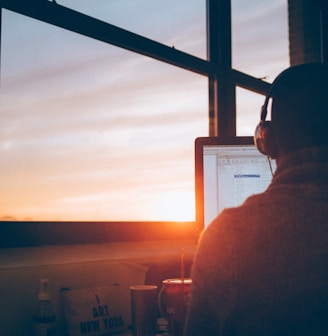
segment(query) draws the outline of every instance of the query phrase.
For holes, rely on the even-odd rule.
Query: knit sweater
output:
[[[236,335],[328,335],[328,147],[304,149],[287,157],[280,163],[268,189],[263,193],[249,197],[241,206],[223,210],[204,232],[199,242],[192,269],[192,286],[190,304],[185,331],[185,336]]]

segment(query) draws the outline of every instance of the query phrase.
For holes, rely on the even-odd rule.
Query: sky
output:
[[[23,220],[81,220],[100,221],[194,220],[194,138],[208,135],[208,103],[207,78],[149,58],[4,10],[2,30],[0,112],[1,123],[0,138],[0,218]],[[205,16],[206,6],[204,0],[145,0],[141,1],[123,0],[99,0],[92,2],[85,0],[57,0],[57,3],[204,59],[206,58],[206,29]],[[232,0],[232,27],[233,67],[259,78],[266,77],[270,83],[288,64],[288,53],[286,1]],[[238,135],[251,135],[259,117],[259,109],[264,97],[238,89],[237,94],[238,121],[237,126]]]

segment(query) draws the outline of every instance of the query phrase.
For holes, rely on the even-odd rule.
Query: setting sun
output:
[[[150,216],[154,218],[158,217],[165,221],[195,221],[195,208],[194,191],[179,191],[175,192],[173,191],[171,192],[165,192],[157,195],[150,207]]]

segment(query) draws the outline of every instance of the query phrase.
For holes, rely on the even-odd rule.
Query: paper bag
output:
[[[128,328],[127,322],[127,318],[124,314],[122,302],[120,299],[120,287],[118,283],[107,287],[99,287],[80,289],[72,289],[62,290],[62,297],[64,308],[64,313],[67,327],[68,335],[73,336],[87,335],[94,336],[101,336],[110,335],[127,332]]]

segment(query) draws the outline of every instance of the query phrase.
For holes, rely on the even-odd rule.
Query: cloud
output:
[[[278,0],[270,3],[256,0],[251,2],[232,2],[233,6],[232,11],[233,24],[232,28],[233,46],[233,66],[240,70],[257,77],[269,76],[271,80],[287,66],[289,61],[288,56],[288,29],[287,2],[284,0]]]

